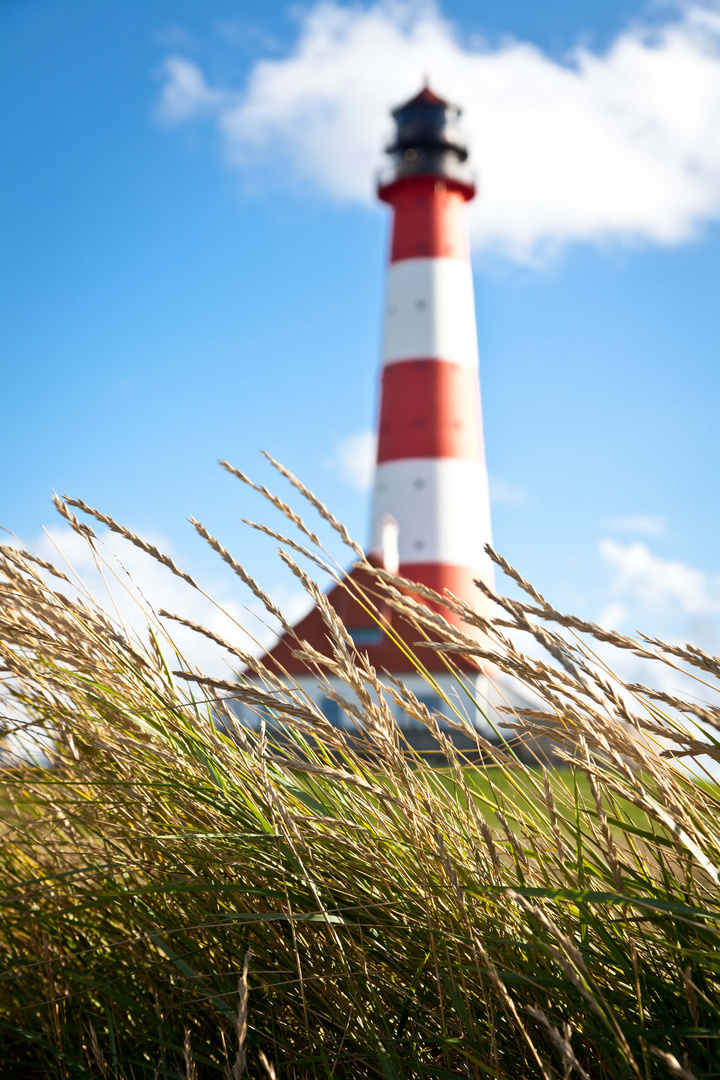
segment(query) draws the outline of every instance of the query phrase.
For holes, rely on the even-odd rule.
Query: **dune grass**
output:
[[[147,633],[135,638],[44,563],[9,546],[0,550],[0,642],[7,732],[23,725],[46,740],[47,768],[17,759],[4,770],[0,819],[0,1060],[3,1077],[122,1078],[266,1077],[407,1078],[451,1077],[544,1078],[707,1077],[720,1075],[719,938],[720,797],[705,766],[718,758],[719,709],[697,702],[713,696],[720,660],[693,649],[622,637],[557,612],[496,555],[496,561],[526,599],[497,598],[497,617],[490,619],[447,597],[444,603],[465,619],[465,631],[453,628],[409,596],[392,576],[368,566],[375,585],[362,599],[379,616],[378,598],[403,613],[455,668],[458,658],[492,664],[535,695],[538,707],[508,715],[510,742],[483,740],[459,710],[453,723],[476,743],[472,759],[461,752],[413,694],[373,672],[329,607],[325,612],[333,658],[306,655],[319,676],[342,679],[355,732],[335,730],[302,692],[229,642],[216,641],[242,675],[209,679],[179,660],[169,663],[171,617],[149,612]],[[610,649],[654,660],[657,671],[700,680],[685,698],[622,682],[607,666]],[[288,507],[287,515],[305,534],[282,541],[286,559],[316,600],[315,582],[293,560],[343,580],[313,534]],[[432,730],[446,764],[434,769],[407,746],[390,705]],[[93,517],[149,551],[145,543],[80,501],[64,500],[58,509],[102,558]],[[557,771],[519,759],[516,740],[552,739]],[[257,732],[239,726],[227,699],[244,700],[264,719]],[[197,526],[257,596],[264,595],[227,549]],[[363,554],[322,506],[293,481],[360,558]],[[153,548],[171,573],[191,578]]]

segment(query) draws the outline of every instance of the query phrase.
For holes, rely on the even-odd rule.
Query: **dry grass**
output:
[[[24,551],[0,549],[0,643],[7,731],[30,723],[47,738],[48,769],[18,762],[4,775],[0,863],[4,885],[0,938],[0,1062],[7,1077],[338,1077],[639,1078],[720,1075],[718,981],[720,798],[702,766],[717,755],[720,711],[695,699],[715,689],[720,660],[695,650],[622,637],[556,611],[500,558],[495,559],[530,602],[495,597],[501,616],[489,621],[449,597],[443,601],[466,619],[468,634],[452,629],[405,595],[394,578],[373,568],[374,591],[439,643],[451,671],[458,654],[488,661],[533,691],[542,707],[509,717],[514,739],[552,738],[563,768],[551,774],[520,760],[509,742],[477,739],[472,761],[462,756],[428,710],[401,685],[380,681],[327,604],[322,607],[335,653],[326,661],[298,642],[319,670],[342,680],[355,733],[335,730],[300,690],[193,622],[177,618],[248,662],[253,679],[212,680],[191,669],[168,670],[168,618],[151,621],[146,638],[135,641],[89,600],[70,597],[63,575]],[[692,701],[621,683],[597,656],[598,643],[696,674],[701,683]],[[409,750],[392,713],[399,706],[434,733],[446,767],[434,770]],[[196,587],[175,563],[79,500],[58,501],[65,518],[99,552],[93,532],[69,507],[108,525]],[[268,720],[257,733],[238,726],[225,700],[241,698]],[[265,595],[222,544],[195,526],[259,597]],[[339,577],[310,528],[302,527],[312,561]],[[359,550],[313,496],[281,470],[360,557]],[[520,650],[523,634],[545,649],[544,661]],[[312,596],[321,597],[311,576],[285,554]],[[276,496],[257,487],[297,525],[300,517]],[[458,710],[454,723],[467,734],[468,719]]]

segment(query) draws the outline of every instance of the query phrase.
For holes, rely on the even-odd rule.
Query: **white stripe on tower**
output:
[[[410,258],[390,263],[387,281],[383,362],[387,364],[408,359],[435,358],[476,369],[478,365],[477,339],[472,274],[468,261],[456,258],[434,258]]]
[[[474,186],[460,178],[458,166],[467,156],[451,124],[459,112],[427,89],[396,111],[397,141],[390,149],[396,162],[392,180],[380,186],[379,197],[393,207],[394,214],[390,265],[388,275],[377,464],[372,514],[372,550],[381,554],[383,523],[393,518],[398,525],[399,573],[441,592],[446,588],[476,607],[483,602],[472,580],[478,577],[492,585],[492,565],[483,548],[491,539],[487,476],[482,436],[475,313],[465,205],[474,195]]]
[[[380,550],[382,521],[388,516],[394,517],[399,526],[398,541],[400,573],[411,564],[438,564],[474,568],[477,574],[487,558],[482,547],[490,539],[490,522],[488,502],[486,472],[482,462],[458,458],[427,457],[402,459],[384,462],[379,465],[375,488],[373,549]],[[417,579],[409,570],[407,576]]]

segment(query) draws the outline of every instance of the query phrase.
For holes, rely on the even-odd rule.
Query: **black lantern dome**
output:
[[[418,95],[392,111],[397,127],[395,140],[385,149],[395,160],[395,179],[424,174],[458,179],[462,164],[467,160],[468,150],[461,138],[457,127],[461,109],[438,96],[426,84]]]

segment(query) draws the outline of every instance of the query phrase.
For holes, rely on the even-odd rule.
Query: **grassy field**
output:
[[[710,1077],[720,1075],[719,798],[707,763],[717,759],[720,712],[710,704],[720,662],[698,651],[618,636],[556,611],[499,558],[498,565],[525,593],[523,602],[498,596],[498,617],[492,620],[445,598],[480,640],[444,624],[398,589],[398,582],[370,566],[375,591],[446,647],[449,668],[458,654],[492,663],[534,693],[542,705],[512,718],[517,738],[551,737],[559,769],[523,764],[510,745],[486,743],[458,714],[455,723],[477,743],[473,763],[463,758],[434,717],[406,689],[382,684],[330,609],[325,613],[335,655],[317,663],[318,677],[340,677],[356,710],[356,733],[339,732],[297,689],[225,641],[216,644],[256,677],[217,681],[172,661],[168,618],[148,612],[147,632],[135,638],[29,553],[0,549],[0,648],[6,729],[43,733],[49,767],[17,762],[3,774],[0,949],[0,1059],[3,1077],[124,1078],[268,1077],[405,1078],[448,1077],[541,1078]],[[700,679],[687,699],[621,682],[597,656],[598,641]],[[446,764],[432,769],[405,745],[390,703],[433,732]],[[84,504],[64,502],[59,509],[102,557],[89,521],[97,519],[147,550],[142,541]],[[225,700],[240,697],[273,721],[257,733],[239,727]],[[282,545],[307,566],[300,544],[337,576],[308,530]],[[213,537],[208,539],[257,596],[262,591]],[[547,650],[542,662],[521,649],[528,637]],[[362,553],[315,500],[359,560]],[[315,596],[313,582],[298,565],[297,574]],[[183,572],[157,551],[169,574]]]

